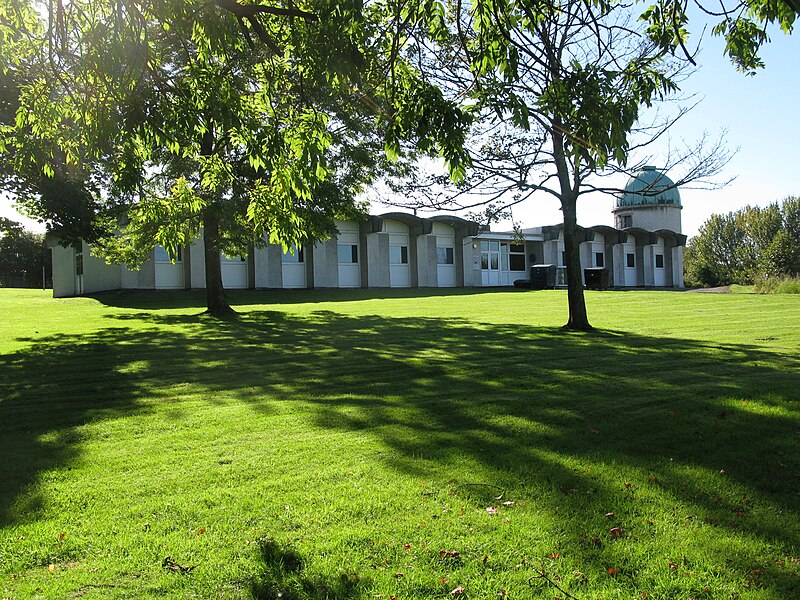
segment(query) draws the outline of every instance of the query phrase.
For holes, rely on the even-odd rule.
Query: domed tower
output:
[[[615,225],[617,229],[636,227],[652,231],[667,229],[681,234],[681,202],[679,192],[672,180],[653,166],[644,166],[631,177],[624,189],[623,193],[617,196],[613,212],[615,216]]]

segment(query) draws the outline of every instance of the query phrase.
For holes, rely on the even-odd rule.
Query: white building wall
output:
[[[684,281],[683,276],[684,270],[683,249],[682,245],[671,249],[672,255],[672,267],[673,287],[680,288],[684,288]]]
[[[73,247],[64,247],[60,245],[56,245],[52,247],[52,270],[53,296],[57,298],[73,296],[76,294],[75,267],[75,251]]]
[[[191,287],[197,289],[205,289],[205,254],[204,245],[201,238],[191,243],[189,253],[191,280]]]
[[[335,288],[339,287],[338,276],[338,261],[337,238],[335,238],[316,243],[313,249],[314,256],[313,265],[313,281],[314,287],[325,288]]]
[[[116,264],[110,265],[100,258],[92,256],[89,245],[84,242],[82,244],[83,251],[84,279],[82,293],[87,294],[96,292],[121,289],[120,265]]]

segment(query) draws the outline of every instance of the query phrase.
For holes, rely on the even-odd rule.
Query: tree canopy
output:
[[[725,52],[739,71],[752,75],[766,65],[759,55],[763,45],[769,42],[769,31],[771,27],[776,27],[786,34],[792,33],[794,24],[800,13],[800,0],[743,0],[733,5],[727,4],[720,0],[715,3],[693,0],[658,0],[644,11],[641,18],[648,22],[647,32],[651,39],[661,47],[671,52],[677,52],[693,62],[688,30],[690,5],[700,14],[713,19],[712,34],[724,37],[726,43]]]
[[[733,284],[752,284],[769,277],[800,277],[800,199],[791,197],[779,202],[772,203],[765,207],[747,207],[731,213],[712,215],[700,229],[698,235],[691,239],[685,262],[687,285],[712,287]]]
[[[48,259],[48,250],[45,244],[44,235],[26,231],[22,225],[9,219],[0,217],[0,287],[44,287],[51,275],[51,266]]]
[[[427,70],[438,74],[437,83],[455,97],[466,98],[477,116],[467,144],[471,166],[466,178],[454,186],[445,176],[400,183],[398,187],[415,193],[416,206],[452,209],[483,209],[488,220],[508,207],[533,197],[553,197],[559,202],[564,220],[563,232],[569,303],[568,329],[590,330],[584,299],[579,249],[582,239],[577,223],[577,201],[582,195],[599,190],[612,193],[619,190],[597,179],[605,175],[634,170],[637,165],[629,164],[629,155],[663,134],[674,120],[642,122],[642,111],[656,103],[673,98],[684,75],[685,60],[672,56],[672,49],[653,42],[645,25],[630,5],[612,1],[590,2],[563,0],[535,6],[523,1],[475,2],[469,7],[458,5],[443,19],[436,49],[420,44],[421,60],[430,62]],[[728,155],[716,144],[701,144],[671,158],[685,167],[674,185],[713,177],[725,163]]]
[[[30,2],[4,3],[0,28],[0,68],[16,90],[14,120],[4,119],[0,152],[13,169],[3,186],[16,192],[29,213],[52,221],[54,210],[45,190],[50,182],[64,189],[74,185],[103,225],[84,232],[110,258],[137,265],[156,242],[172,253],[204,231],[209,310],[222,313],[226,308],[219,271],[219,252],[243,253],[248,241],[280,243],[287,247],[333,233],[333,219],[357,213],[356,194],[387,162],[380,158],[385,149],[394,154],[401,141],[412,141],[417,148],[442,155],[456,176],[464,172],[463,132],[468,116],[429,84],[405,57],[399,38],[412,19],[393,5],[319,1],[247,5],[221,0],[213,4],[197,0],[75,0],[52,3],[40,14]]]

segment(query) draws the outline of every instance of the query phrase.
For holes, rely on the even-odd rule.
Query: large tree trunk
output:
[[[235,315],[235,311],[229,306],[222,281],[219,236],[219,218],[212,207],[207,207],[204,212],[204,238],[205,272],[207,299],[207,313],[213,316],[220,317]]]
[[[567,271],[567,284],[569,319],[563,328],[568,330],[587,331],[593,330],[588,320],[582,283],[579,246],[581,241],[578,236],[577,217],[577,201],[580,182],[576,174],[579,165],[572,165],[574,171],[570,170],[570,165],[564,150],[563,126],[558,119],[554,119],[552,137],[554,153],[554,161],[559,182],[561,206],[564,222],[563,233],[565,252],[565,264]]]
[[[593,329],[589,323],[584,295],[580,259],[580,251],[579,247],[582,240],[579,236],[576,215],[576,198],[571,195],[566,198],[562,198],[562,210],[564,218],[564,225],[563,232],[565,252],[565,261],[567,272],[567,287],[569,314],[569,319],[564,329],[583,331],[589,331]]]

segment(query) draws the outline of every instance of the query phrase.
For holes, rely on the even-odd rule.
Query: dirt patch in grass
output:
[[[731,286],[722,286],[710,288],[702,288],[687,290],[691,292],[706,293],[727,294],[731,293]]]

